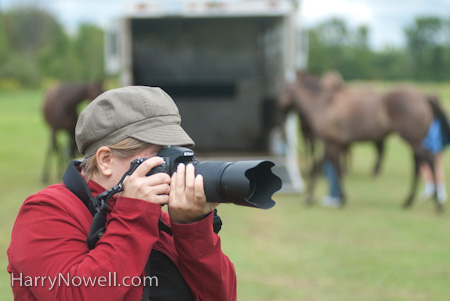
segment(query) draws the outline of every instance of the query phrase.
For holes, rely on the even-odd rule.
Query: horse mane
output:
[[[337,91],[342,90],[345,86],[345,82],[340,72],[336,70],[332,70],[327,72],[320,78],[322,85],[323,89],[330,91]]]

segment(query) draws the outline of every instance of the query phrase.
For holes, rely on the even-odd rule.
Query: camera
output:
[[[147,176],[157,173],[163,172],[172,175],[176,170],[179,163],[187,164],[192,163],[195,167],[195,173],[203,176],[205,194],[208,202],[233,203],[237,205],[266,209],[272,208],[276,203],[272,200],[272,195],[282,187],[282,182],[280,178],[272,172],[271,168],[275,165],[273,162],[264,160],[253,160],[232,162],[212,161],[198,161],[194,155],[194,151],[188,148],[180,147],[167,147],[160,150],[158,155],[164,159],[164,163],[150,170]],[[144,159],[139,159],[141,164]]]

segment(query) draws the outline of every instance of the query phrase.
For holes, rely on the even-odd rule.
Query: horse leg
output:
[[[74,115],[72,117],[72,121],[71,128],[70,126],[67,130],[69,134],[70,140],[70,151],[69,155],[71,160],[74,159],[77,154],[77,150],[76,139],[75,134],[77,121],[78,117],[76,113],[74,111]]]
[[[76,155],[76,144],[74,136],[71,135],[70,138],[69,145],[69,149],[68,153],[69,157],[70,160],[74,159]]]
[[[56,139],[56,135],[55,131],[52,130],[48,147],[47,153],[45,159],[44,158],[44,163],[42,175],[42,182],[44,183],[48,183],[50,175],[51,164],[51,160],[52,154],[56,152],[57,148]]]
[[[313,159],[313,161],[309,174],[308,181],[307,194],[306,199],[305,201],[306,205],[312,205],[313,203],[313,196],[316,182],[317,182],[318,173],[320,168],[323,164],[323,159],[319,160],[317,160]]]
[[[70,141],[68,145],[64,145],[64,143],[61,147],[61,137],[59,145],[57,141],[55,141],[57,157],[57,168],[56,172],[58,179],[61,179],[63,175],[64,168],[65,162],[67,162],[69,158],[71,145]]]
[[[416,193],[418,184],[419,176],[420,164],[424,163],[429,165],[433,176],[433,180],[436,188],[436,182],[434,162],[434,157],[428,152],[421,147],[414,147],[413,157],[414,159],[414,171],[412,184],[410,192],[408,197],[404,203],[403,208],[407,208],[411,206],[414,200]],[[437,196],[436,189],[434,193],[434,198],[436,205],[436,209],[439,213],[443,211],[443,205],[438,201]]]
[[[341,168],[342,174],[347,174],[349,169],[350,169],[349,165],[351,164],[351,153],[349,145],[347,145],[341,148],[342,152],[341,159]]]
[[[413,202],[416,192],[418,183],[419,173],[419,169],[421,161],[418,155],[415,151],[413,154],[414,167],[413,174],[412,186],[411,184],[410,192],[408,196],[403,205],[404,208],[407,208],[411,206]]]
[[[372,174],[374,176],[378,176],[379,174],[381,164],[384,152],[384,140],[379,140],[381,141],[376,141],[375,144],[377,152],[377,158]]]
[[[346,200],[345,195],[343,191],[342,179],[343,177],[342,164],[340,161],[342,157],[342,150],[347,151],[349,150],[348,145],[343,148],[337,144],[329,145],[328,146],[326,153],[328,159],[331,163],[334,168],[334,173],[333,177],[329,180],[333,190],[333,194],[336,194],[340,198],[341,202],[341,207],[346,204]]]
[[[425,161],[428,165],[430,169],[433,178],[434,188],[433,199],[435,203],[436,207],[436,211],[439,213],[443,213],[443,205],[439,200],[437,194],[437,180],[435,163],[435,159],[434,155],[427,151],[427,155],[425,157]]]
[[[50,158],[53,152],[53,150],[52,141],[50,141],[44,161],[43,169],[42,174],[42,179],[41,179],[44,184],[48,183],[49,177],[49,170]]]

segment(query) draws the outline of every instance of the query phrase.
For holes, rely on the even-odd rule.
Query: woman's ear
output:
[[[109,147],[103,146],[98,149],[96,153],[96,157],[98,169],[102,175],[107,177],[112,175],[113,171],[112,160],[113,155],[111,150]]]

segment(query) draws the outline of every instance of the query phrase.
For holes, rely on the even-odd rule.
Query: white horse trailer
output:
[[[109,74],[120,74],[121,85],[137,85],[158,86],[165,90],[175,101],[182,117],[182,126],[197,144],[194,149],[198,158],[222,157],[235,161],[241,159],[244,153],[246,157],[264,157],[275,162],[277,167],[273,170],[283,178],[283,191],[299,191],[304,187],[299,171],[294,134],[281,135],[280,122],[277,118],[276,100],[286,80],[305,65],[305,53],[299,19],[299,5],[298,1],[255,0],[197,1],[150,1],[133,3],[126,6],[122,16],[113,22],[107,31],[105,44],[106,70]],[[291,137],[287,146],[280,137]],[[295,129],[292,119],[286,127]]]

